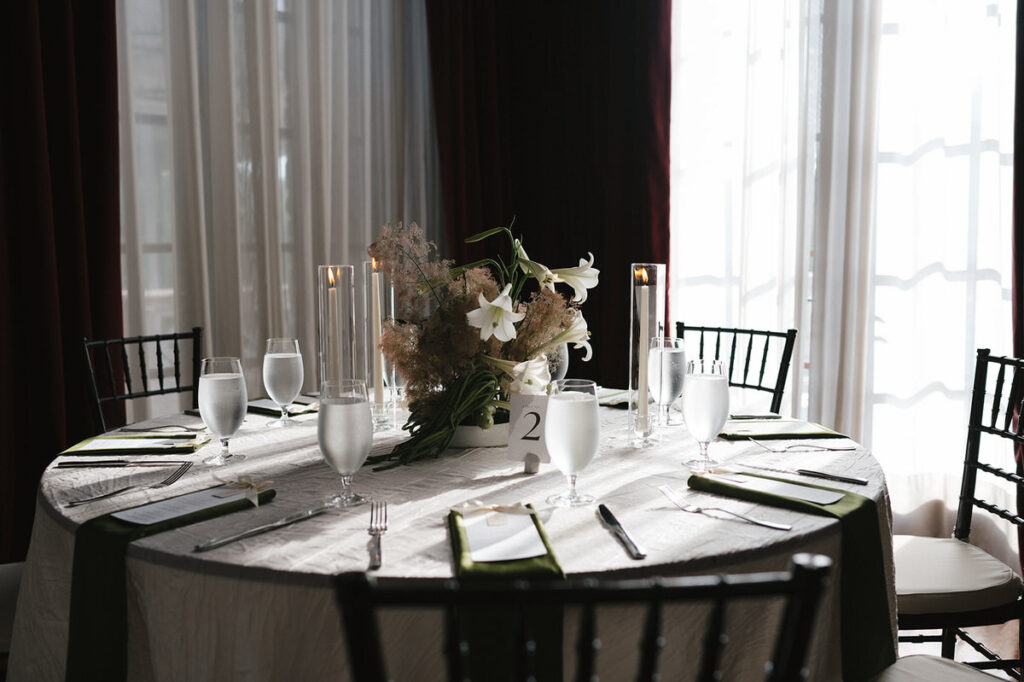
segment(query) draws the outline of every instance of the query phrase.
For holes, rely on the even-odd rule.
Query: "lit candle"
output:
[[[638,344],[639,361],[638,374],[639,385],[638,390],[638,418],[640,429],[647,431],[648,405],[648,359],[649,337],[649,295],[648,276],[646,268],[639,268],[635,273],[637,281],[644,282],[639,288],[639,308],[640,324]]]
[[[338,304],[337,291],[334,273],[332,268],[328,267],[329,288],[328,293],[328,326],[329,331],[327,347],[328,353],[328,375],[327,380],[335,381],[341,378],[338,373],[338,361],[340,337]]]
[[[384,405],[383,366],[382,352],[380,347],[381,327],[381,304],[379,275],[375,259],[371,259],[372,270],[371,278],[372,294],[372,320],[373,370],[374,398],[376,405]]]

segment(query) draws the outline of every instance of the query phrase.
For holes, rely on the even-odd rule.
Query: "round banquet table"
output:
[[[330,511],[312,519],[202,553],[191,552],[196,543],[262,524],[316,505],[339,487],[339,478],[320,457],[313,414],[296,428],[266,429],[269,418],[251,414],[230,444],[247,459],[219,468],[200,463],[219,446],[215,440],[194,454],[196,465],[174,485],[159,490],[146,487],[170,473],[164,468],[48,468],[41,481],[30,549],[18,604],[9,663],[9,680],[55,680],[64,679],[72,560],[77,525],[96,516],[235,480],[272,481],[277,497],[270,503],[140,539],[127,546],[126,567],[128,680],[230,679],[261,680],[349,679],[347,654],[330,578],[341,572],[367,570],[369,506]],[[580,477],[579,488],[609,506],[648,556],[636,562],[600,522],[594,506],[569,510],[549,507],[545,499],[566,484],[550,463],[531,476],[502,447],[471,449],[385,471],[364,467],[354,479],[357,491],[389,501],[389,530],[383,537],[382,579],[453,578],[454,564],[446,523],[448,510],[476,499],[489,504],[532,503],[539,511],[557,558],[568,576],[643,577],[785,569],[795,552],[818,552],[832,557],[835,570],[820,611],[810,654],[811,680],[841,679],[838,584],[842,565],[839,524],[837,520],[686,490],[686,461],[698,454],[697,444],[681,426],[664,430],[661,444],[640,450],[626,445],[625,411],[602,407],[601,451]],[[867,487],[792,476],[794,480],[856,492],[875,499],[882,538],[892,633],[895,637],[890,507],[882,471],[867,451],[769,453],[752,442],[715,441],[710,454],[723,463],[743,461],[792,468],[798,465],[869,479]],[[382,615],[381,625],[391,676],[400,680],[442,679],[440,618],[436,614],[398,611]],[[630,678],[641,624],[637,610],[599,619],[599,671],[606,680]],[[765,608],[752,605],[729,616],[736,659],[763,654],[772,646]],[[667,645],[662,657],[663,672],[684,663],[699,646],[698,613],[665,614]],[[710,503],[794,526],[788,533],[729,519],[686,513],[673,506],[657,489],[666,483],[698,503]],[[69,509],[62,503],[131,484],[141,487],[122,495]],[[405,435],[399,430],[375,434],[373,454],[384,454]],[[176,415],[143,424],[202,424],[197,418]],[[575,621],[566,616],[566,649],[572,650]],[[845,439],[815,442],[849,444]]]

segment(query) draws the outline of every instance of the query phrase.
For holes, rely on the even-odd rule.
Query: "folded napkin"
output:
[[[271,416],[280,417],[281,411],[277,404],[267,397],[254,400],[248,402],[247,412]],[[293,416],[318,411],[318,401],[307,399],[293,401],[288,410],[289,414]]]
[[[471,507],[461,510],[450,510],[448,521],[457,578],[464,581],[529,579],[533,580],[564,579],[565,575],[555,556],[542,523],[530,505],[525,505],[547,551],[541,556],[504,561],[486,562],[473,561],[462,513],[485,513]],[[516,639],[516,619],[487,607],[467,607],[459,611],[463,630],[470,645],[468,678],[492,679],[498,671],[515,671],[514,660],[510,646]],[[537,648],[534,673],[537,680],[562,680],[562,609],[558,607],[536,607],[526,611],[526,626],[535,639],[545,643]],[[487,510],[501,511],[503,507],[492,507]]]
[[[841,616],[842,666],[844,680],[862,680],[876,674],[896,659],[890,616],[877,508],[873,499],[842,490],[800,483],[804,487],[842,493],[843,497],[836,502],[824,505],[799,499],[762,492],[717,478],[694,475],[688,479],[688,487],[721,495],[812,514],[838,518],[841,526],[841,583],[840,588]],[[760,478],[793,484],[793,480],[743,473],[744,477]]]
[[[160,454],[193,453],[211,440],[193,433],[169,433],[156,435],[150,434],[104,434],[86,439],[64,450],[60,455],[82,455],[141,454]]]
[[[760,440],[783,439],[820,438],[847,438],[847,436],[816,423],[792,419],[778,418],[767,418],[763,419],[750,419],[728,420],[719,436],[727,440],[746,440],[752,437]]]
[[[117,519],[108,514],[87,521],[79,527],[76,534],[73,560],[66,673],[66,680],[125,680],[127,673],[127,601],[125,591],[125,555],[128,544],[140,538],[252,507],[250,499],[242,498],[149,525],[140,525]],[[259,503],[269,502],[276,494],[272,488],[259,493]]]

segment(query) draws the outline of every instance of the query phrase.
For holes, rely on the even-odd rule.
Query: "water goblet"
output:
[[[572,507],[588,505],[594,502],[593,496],[579,494],[576,489],[576,478],[590,462],[598,450],[600,430],[595,382],[581,379],[563,379],[552,382],[545,420],[545,441],[551,460],[568,481],[568,492],[548,497],[547,503],[562,507]]]
[[[301,390],[304,377],[302,359],[297,338],[272,338],[267,340],[263,366],[263,381],[268,394],[281,411],[281,417],[266,424],[271,428],[298,425],[290,416],[288,409]]]
[[[648,360],[648,382],[649,392],[657,407],[659,426],[670,426],[670,409],[674,401],[682,394],[686,371],[684,339],[673,337],[656,337],[651,339]]]
[[[215,357],[202,359],[198,392],[198,402],[200,414],[208,429],[221,440],[222,448],[219,453],[204,460],[206,464],[217,465],[244,460],[246,456],[229,453],[229,439],[238,431],[245,417],[248,402],[246,386],[240,359],[233,357]]]
[[[708,452],[709,443],[717,437],[729,416],[729,397],[727,377],[723,362],[719,360],[700,359],[688,362],[683,401],[683,410],[687,428],[697,441],[700,448],[700,459],[691,460],[685,463],[690,469],[699,472],[706,472],[719,463],[710,459]]]
[[[370,403],[368,399],[366,385],[363,380],[344,379],[336,381],[326,381],[321,386],[318,419],[318,442],[323,457],[341,477],[342,486],[341,493],[331,501],[338,507],[351,507],[366,503],[368,499],[352,491],[351,485],[353,476],[367,459],[372,444],[373,428]]]

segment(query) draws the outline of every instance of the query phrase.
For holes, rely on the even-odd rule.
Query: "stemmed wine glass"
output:
[[[293,338],[272,338],[267,340],[263,366],[263,380],[268,394],[281,411],[281,417],[268,423],[268,427],[292,426],[299,424],[289,416],[288,409],[299,393],[303,384],[304,372],[298,340]]]
[[[708,455],[709,442],[718,436],[729,415],[729,400],[728,383],[723,362],[719,360],[699,359],[688,362],[683,401],[683,411],[687,428],[698,442],[700,449],[700,458],[686,462],[687,466],[698,473],[708,471],[718,463],[710,459]]]
[[[248,397],[240,358],[230,357],[215,357],[202,359],[199,384],[198,399],[200,414],[208,429],[221,440],[222,448],[219,453],[204,460],[206,464],[217,465],[244,460],[246,456],[229,453],[229,439],[238,431],[245,417]]]
[[[593,458],[598,449],[600,431],[595,381],[576,379],[562,379],[552,382],[545,420],[545,441],[551,460],[567,479],[568,492],[552,496],[547,499],[548,504],[564,507],[573,507],[591,504],[595,499],[589,495],[580,495],[576,490],[577,477]]]
[[[648,381],[649,393],[656,403],[658,411],[658,425],[667,427],[670,423],[670,409],[673,403],[682,393],[686,372],[685,349],[683,339],[672,337],[656,337],[651,339],[648,360]]]
[[[370,403],[368,399],[366,385],[363,380],[343,379],[336,381],[326,381],[321,385],[318,420],[318,440],[322,456],[341,477],[342,483],[341,493],[332,500],[337,507],[349,507],[364,504],[368,500],[351,489],[352,478],[368,457],[371,448],[373,431]]]

